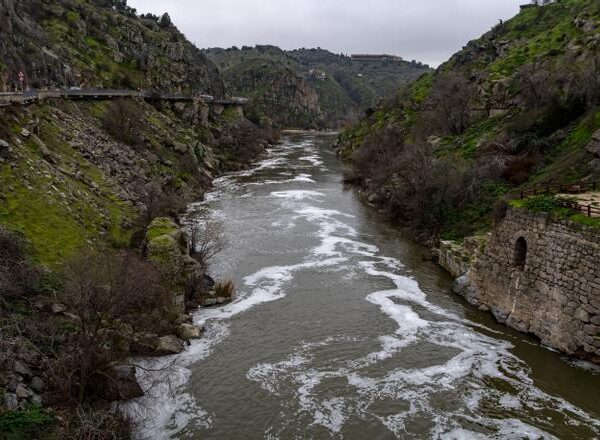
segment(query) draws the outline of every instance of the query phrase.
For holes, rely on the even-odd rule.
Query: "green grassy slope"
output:
[[[432,74],[426,75],[399,91],[397,96],[380,105],[376,111],[340,135],[339,154],[350,162],[369,140],[390,129],[396,132],[399,156],[404,145],[431,145],[438,159],[451,158],[456,163],[463,163],[476,173],[491,163],[498,164],[498,170],[478,185],[482,194],[477,201],[446,214],[445,236],[459,236],[488,228],[491,223],[491,206],[498,197],[488,194],[484,187],[503,188],[501,194],[536,185],[582,181],[600,178],[599,160],[588,147],[594,133],[600,128],[598,82],[597,68],[600,64],[600,3],[582,0],[563,0],[547,6],[525,9],[512,19],[497,26],[479,39],[470,42]],[[456,99],[443,85],[453,81],[460,90],[454,95],[469,93],[469,109],[463,113],[468,122],[462,131],[453,133],[443,127],[444,107],[450,107]],[[393,185],[390,180],[381,187]],[[368,188],[373,192],[382,188]]]

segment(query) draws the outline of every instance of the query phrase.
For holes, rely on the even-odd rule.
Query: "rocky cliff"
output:
[[[387,61],[356,62],[346,55],[338,55],[322,49],[300,49],[292,51],[285,51],[273,46],[257,46],[225,49],[215,48],[204,51],[223,73],[227,85],[236,93],[253,96],[250,108],[258,120],[262,115],[272,119],[278,126],[306,128],[337,128],[358,119],[367,108],[376,105],[381,98],[394,95],[399,84],[412,81],[431,69],[417,62]],[[269,110],[272,105],[277,106],[277,111]]]
[[[228,69],[223,72],[224,79],[229,87],[237,94],[249,97],[251,102],[247,110],[247,116],[259,123],[267,123],[272,120],[280,127],[325,128],[325,116],[317,93],[304,79],[300,77],[290,68],[279,64],[271,60],[262,60],[256,59],[246,61],[233,69]]]
[[[174,27],[168,17],[138,16],[122,2],[102,0],[68,1],[20,0],[1,0],[0,8],[0,86],[10,90],[20,86],[18,72],[25,73],[25,87],[85,87],[124,88],[169,91],[183,91],[223,96],[225,92],[223,83],[215,66]]]

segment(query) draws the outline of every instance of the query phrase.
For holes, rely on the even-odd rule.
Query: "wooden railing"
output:
[[[593,181],[595,182],[584,182],[571,184],[551,185],[542,187],[538,186],[531,189],[521,191],[518,196],[521,200],[531,196],[558,194],[572,194],[574,195],[589,192],[595,192],[600,190],[600,182]],[[563,202],[564,207],[580,212],[589,217],[600,217],[600,207],[590,204],[585,204],[575,200],[565,199]]]
[[[522,199],[526,197],[547,194],[578,194],[586,192],[594,192],[600,190],[600,182],[593,181],[595,182],[590,182],[570,184],[543,186],[537,186],[531,189],[520,191],[520,198]]]

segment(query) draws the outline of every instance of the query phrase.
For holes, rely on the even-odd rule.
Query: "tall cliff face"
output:
[[[581,0],[564,0],[546,5],[525,8],[511,20],[501,23],[480,38],[470,42],[432,74],[425,75],[401,91],[394,100],[387,101],[354,127],[342,134],[339,144],[339,154],[354,164],[355,175],[351,177],[362,184],[373,200],[389,209],[393,215],[407,222],[426,237],[454,239],[490,230],[493,204],[504,194],[537,185],[562,184],[594,179],[600,176],[599,156],[593,146],[594,133],[600,128],[598,67],[600,63],[600,3]]]
[[[245,62],[235,69],[226,70],[223,75],[229,87],[237,93],[250,98],[251,102],[246,114],[258,122],[265,117],[283,127],[318,128],[325,128],[325,119],[318,95],[304,79],[300,77],[291,69],[269,60],[255,60]]]
[[[431,69],[417,62],[385,61],[357,62],[346,56],[334,54],[322,49],[304,49],[285,51],[273,46],[250,47],[222,49],[218,48],[208,49],[204,52],[214,61],[222,72],[229,88],[236,94],[245,94],[253,97],[250,107],[258,117],[265,116],[272,119],[276,125],[287,127],[314,128],[337,128],[357,120],[366,109],[377,104],[380,99],[394,94],[399,84],[410,82]],[[278,111],[268,111],[268,107],[275,102]]]
[[[33,244],[38,261],[50,265],[58,264],[82,247],[97,242],[122,246],[143,227],[138,218],[157,209],[164,215],[172,215],[186,202],[201,197],[218,171],[242,168],[265,149],[266,142],[256,127],[236,112],[217,113],[201,102],[179,102],[123,100],[69,101],[56,99],[25,106],[0,107],[0,224],[22,233]],[[40,88],[61,86],[141,88],[167,93],[176,91],[225,95],[224,83],[216,67],[173,26],[168,17],[138,16],[122,2],[99,0],[0,0],[0,70],[6,88],[14,89],[19,70],[26,74],[25,86]]]
[[[0,88],[13,89],[19,85],[17,75],[20,70],[25,74],[26,85],[34,88],[63,86],[140,88],[170,91],[185,91],[223,96],[225,92],[224,86],[216,67],[172,25],[167,15],[161,19],[151,16],[137,17],[126,5],[116,9],[111,2],[103,0],[72,1],[68,0],[50,2],[42,0],[0,0]]]

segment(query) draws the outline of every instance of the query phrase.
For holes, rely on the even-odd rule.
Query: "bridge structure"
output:
[[[149,101],[154,100],[161,100],[175,102],[199,102],[220,107],[242,107],[248,103],[248,99],[243,97],[238,97],[216,98],[212,95],[202,94],[197,95],[193,94],[163,93],[152,91],[144,91],[124,89],[93,89],[69,88],[67,89],[43,90],[32,90],[20,92],[0,92],[0,107],[14,105],[26,105],[49,99],[95,100],[132,99],[140,99]]]

